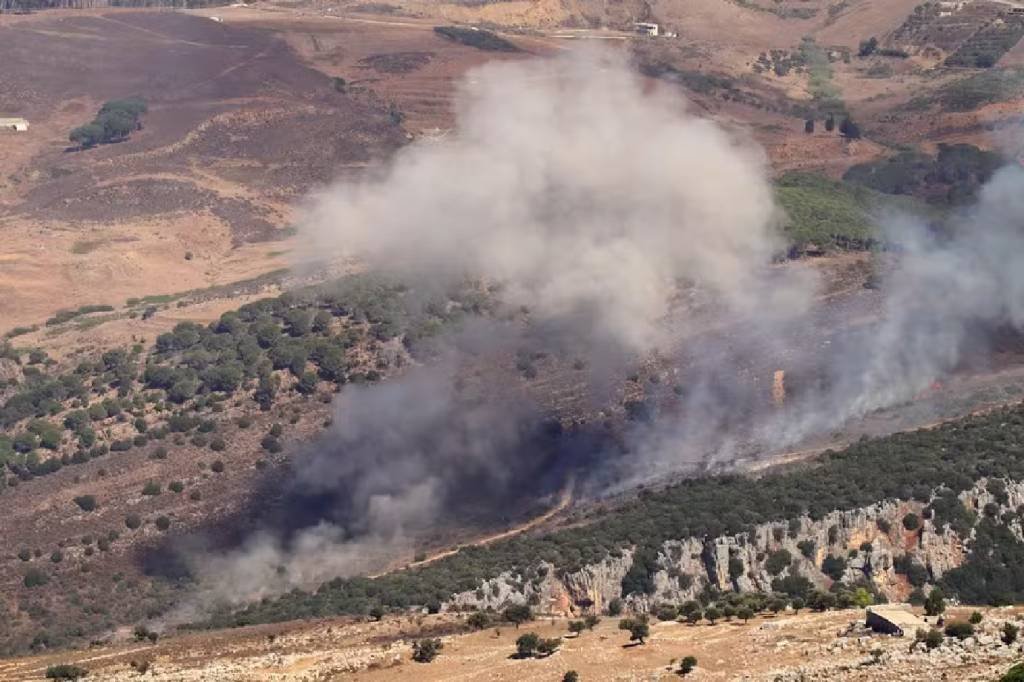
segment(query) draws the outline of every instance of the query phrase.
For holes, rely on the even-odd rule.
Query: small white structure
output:
[[[659,26],[657,23],[643,22],[638,22],[633,25],[637,34],[657,37],[659,34]]]
[[[0,118],[0,130],[10,130],[18,132],[27,132],[29,128],[29,122],[23,118]]]

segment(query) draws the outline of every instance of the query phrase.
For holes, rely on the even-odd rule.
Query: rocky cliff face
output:
[[[913,588],[905,575],[896,571],[897,561],[908,557],[927,572],[927,582],[934,582],[965,561],[970,535],[963,538],[946,525],[938,528],[933,519],[923,519],[925,503],[914,501],[888,501],[849,511],[835,511],[816,521],[805,516],[786,522],[762,524],[749,533],[711,538],[689,538],[665,542],[659,550],[653,595],[630,595],[623,600],[633,609],[644,613],[660,602],[680,603],[693,598],[708,586],[721,591],[773,591],[773,582],[798,573],[820,589],[830,588],[836,575],[842,582],[850,584],[868,581],[891,600],[904,601]],[[575,572],[558,576],[551,565],[540,563],[529,578],[509,572],[483,583],[479,590],[454,595],[449,606],[499,609],[510,603],[531,604],[538,612],[565,614],[578,612],[583,606],[604,610],[612,599],[621,597],[621,581],[632,565],[633,551],[626,550]],[[959,496],[964,506],[980,515],[991,503],[1000,515],[1024,505],[1024,483],[1008,482],[1004,495],[993,495],[984,479]],[[920,521],[917,527],[907,528],[903,521],[911,513]],[[1009,527],[1024,541],[1019,516]]]

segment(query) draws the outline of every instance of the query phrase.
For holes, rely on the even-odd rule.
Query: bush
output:
[[[1019,627],[1012,623],[1006,622],[1003,627],[1001,638],[1004,644],[1011,645],[1016,641],[1019,633]]]
[[[945,628],[945,635],[951,637],[961,640],[967,639],[969,637],[973,636],[975,629],[973,625],[968,622],[958,621],[947,624]]]
[[[48,667],[45,672],[45,679],[62,680],[77,680],[88,675],[88,671],[78,666],[70,664],[59,664]]]
[[[928,649],[931,650],[935,649],[942,645],[944,640],[944,636],[941,631],[933,627],[926,635],[918,631],[918,637],[919,641],[923,641]]]
[[[279,440],[270,435],[266,435],[261,441],[261,447],[269,453],[278,453],[282,451],[282,446]]]
[[[140,517],[136,514],[129,514],[125,519],[125,523],[126,527],[132,530],[135,530],[142,526],[142,521]]]
[[[1024,682],[1024,663],[1019,663],[1014,665],[1000,678],[999,682]]]
[[[24,574],[23,583],[26,588],[32,588],[45,585],[49,582],[49,578],[47,574],[41,570],[35,568],[31,568]]]
[[[471,628],[475,630],[480,630],[486,628],[490,621],[490,619],[487,614],[481,611],[476,611],[468,616],[466,623]]]
[[[92,495],[84,495],[80,496],[76,496],[73,500],[76,505],[84,512],[89,512],[94,511],[97,507],[96,498]]]
[[[619,598],[614,598],[608,602],[607,611],[610,616],[617,616],[621,614],[623,610],[623,601]]]
[[[424,639],[418,641],[413,644],[413,650],[412,659],[417,662],[422,663],[428,663],[434,660],[443,647],[443,643],[438,639]]]
[[[976,625],[981,623],[983,619],[983,615],[977,611],[971,613],[969,620],[969,624]]]
[[[223,438],[216,437],[211,440],[210,445],[210,449],[216,452],[220,452],[226,450],[226,443]]]
[[[181,493],[184,489],[184,483],[180,481],[173,481],[168,485],[168,489],[175,493]]]
[[[63,555],[60,550],[56,550],[51,553],[50,559],[53,564],[61,563],[63,559]]]
[[[680,665],[679,673],[684,676],[692,672],[697,665],[697,659],[691,655],[683,658]]]
[[[156,519],[155,524],[159,531],[167,531],[171,524],[170,520],[167,516],[161,515]]]
[[[765,563],[765,568],[769,574],[775,576],[779,574],[789,566],[792,561],[792,557],[789,551],[781,549],[771,553],[768,557]]]
[[[223,473],[225,469],[225,465],[223,461],[219,459],[213,461],[210,468],[215,473]]]
[[[145,485],[142,490],[142,495],[149,496],[156,496],[161,494],[161,486],[157,481],[149,480]]]
[[[504,610],[503,615],[504,620],[514,623],[518,629],[519,625],[533,619],[533,613],[529,606],[523,605],[518,605],[514,604],[509,606]]]
[[[516,643],[516,655],[520,658],[525,658],[534,656],[537,650],[540,640],[539,636],[535,633],[525,633],[517,638]]]
[[[909,513],[904,516],[902,521],[904,528],[910,531],[916,530],[920,527],[920,523],[919,519],[917,515],[913,513]]]

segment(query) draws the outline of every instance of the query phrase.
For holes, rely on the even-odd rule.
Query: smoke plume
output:
[[[501,296],[507,303],[530,308],[535,321],[636,352],[648,350],[660,341],[657,322],[669,312],[669,295],[678,279],[699,284],[733,309],[773,308],[782,299],[790,309],[801,297],[802,288],[779,282],[770,290],[759,286],[763,271],[782,244],[773,225],[777,215],[761,149],[743,136],[692,114],[677,90],[645,85],[619,55],[583,50],[555,59],[489,64],[471,73],[458,90],[456,131],[442,142],[420,141],[402,150],[379,179],[334,186],[316,198],[304,227],[316,253],[344,251],[365,261],[372,268],[432,282],[466,275],[492,278],[507,287]]]
[[[284,520],[201,568],[216,596],[246,600],[362,570],[447,514],[469,516],[554,490],[570,471],[586,477],[595,492],[756,452],[770,452],[910,396],[958,366],[977,329],[1024,324],[1024,170],[1009,167],[996,175],[949,235],[907,216],[889,216],[882,222],[898,264],[885,280],[883,315],[857,327],[848,324],[878,292],[852,298],[853,310],[812,307],[817,281],[808,268],[771,264],[783,247],[763,152],[745,136],[693,115],[678,93],[643,82],[618,55],[583,51],[558,58],[486,65],[471,73],[458,90],[456,130],[446,139],[411,143],[374,177],[329,187],[311,200],[303,227],[311,254],[342,253],[362,260],[370,270],[394,273],[415,287],[440,288],[469,277],[498,282],[503,302],[528,309],[533,331],[582,344],[588,353],[638,357],[653,351],[672,354],[680,390],[672,418],[639,423],[622,449],[587,431],[564,435],[543,422],[541,410],[513,391],[473,395],[457,379],[462,358],[455,342],[445,360],[383,384],[345,389],[336,402],[333,428],[296,463]],[[770,402],[771,376],[781,365],[807,377],[803,393],[780,410]],[[476,341],[507,344],[516,331],[495,321]]]

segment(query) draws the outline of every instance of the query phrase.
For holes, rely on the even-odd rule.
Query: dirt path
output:
[[[435,553],[420,561],[412,562],[406,566],[410,568],[422,567],[458,553],[464,547],[484,546],[499,541],[510,538],[534,529],[551,520],[570,506],[573,500],[574,480],[572,477],[561,491],[558,503],[553,507],[544,513],[510,529],[483,537],[471,542],[462,544],[453,548]],[[392,572],[390,570],[371,575],[370,578],[377,578]]]

